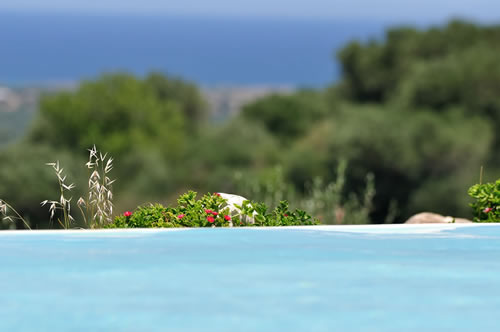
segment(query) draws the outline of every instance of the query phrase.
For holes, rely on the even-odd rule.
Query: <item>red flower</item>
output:
[[[128,211],[127,210],[124,214],[125,217],[130,217],[132,214],[132,212]]]
[[[220,196],[218,197],[222,196],[218,193],[214,193],[215,196]]]
[[[230,221],[231,219],[232,218],[228,215],[225,215],[224,218],[226,221]]]
[[[219,215],[218,214],[218,213],[214,211],[210,212],[215,216]]]
[[[185,217],[185,214],[181,214],[176,217],[179,219],[183,219],[181,218]]]
[[[210,214],[214,211],[207,209],[206,210],[205,208],[205,213]]]
[[[484,213],[488,213],[494,209],[489,207],[487,209],[486,207],[483,211]]]
[[[207,221],[211,223],[214,223],[215,221],[215,219],[213,217],[209,216],[208,218],[207,216]]]
[[[282,215],[285,217],[286,217],[290,216],[287,214]]]

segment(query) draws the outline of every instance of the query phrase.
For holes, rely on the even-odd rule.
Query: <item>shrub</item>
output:
[[[346,192],[345,184],[346,178],[347,160],[340,160],[335,171],[336,177],[328,182],[324,176],[316,176],[309,182],[307,178],[301,179],[303,192],[297,189],[285,176],[282,167],[275,167],[264,174],[258,176],[239,173],[235,174],[235,181],[239,192],[252,197],[256,197],[268,205],[273,206],[277,205],[283,200],[289,200],[294,202],[294,207],[303,208],[324,224],[370,224],[370,214],[373,208],[373,200],[375,193],[373,174],[369,173],[366,176],[365,188],[358,194],[354,192]],[[306,173],[294,168],[291,172]],[[388,217],[386,222],[392,222],[393,217]],[[311,160],[304,157],[305,163]]]
[[[476,200],[471,206],[473,210],[474,218],[474,222],[500,222],[500,178],[494,183],[475,184],[469,189],[468,194]]]
[[[335,181],[327,182],[321,177],[315,177],[307,190],[307,194],[303,199],[301,205],[306,206],[308,211],[312,211],[313,215],[318,218],[324,223],[329,224],[370,224],[370,214],[373,208],[373,199],[375,195],[374,175],[369,172],[366,176],[365,187],[360,197],[353,192],[348,193],[344,193],[346,177],[347,161],[341,160],[337,167]],[[392,222],[391,216],[386,216],[386,222]]]
[[[133,213],[128,211],[121,215],[116,217],[114,223],[106,226],[108,228],[144,228],[167,227],[208,227],[271,226],[304,225],[318,224],[318,221],[314,219],[304,211],[300,210],[290,211],[287,201],[282,201],[272,212],[268,213],[268,207],[263,203],[257,203],[245,200],[241,206],[236,206],[239,210],[230,210],[227,204],[227,200],[216,194],[206,194],[200,200],[196,199],[197,193],[190,191],[180,196],[176,207],[166,207],[160,204],[151,204],[138,207]],[[253,224],[251,218],[255,219]]]
[[[127,211],[121,216],[117,216],[114,221],[115,222],[105,227],[110,228],[144,228],[167,227],[182,227],[177,223],[175,221],[175,216],[171,210],[159,204],[151,204],[153,205],[140,207],[133,213]]]

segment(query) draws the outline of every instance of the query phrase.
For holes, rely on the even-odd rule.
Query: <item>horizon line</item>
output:
[[[113,17],[148,18],[189,19],[214,20],[224,20],[231,21],[235,20],[256,21],[279,21],[308,22],[315,21],[319,23],[351,23],[361,22],[371,24],[380,24],[388,26],[408,25],[420,27],[427,26],[436,26],[446,25],[448,22],[456,20],[464,21],[480,25],[500,25],[500,18],[492,19],[474,17],[461,14],[450,14],[445,17],[431,17],[427,18],[399,17],[395,16],[389,17],[369,17],[365,15],[355,16],[321,16],[277,15],[271,14],[267,15],[249,14],[219,14],[197,13],[157,11],[136,11],[126,10],[118,11],[106,10],[102,11],[85,9],[86,10],[64,8],[60,9],[30,8],[31,9],[17,8],[0,8],[0,14],[43,15],[52,15],[56,16],[61,15],[66,15],[88,17]]]

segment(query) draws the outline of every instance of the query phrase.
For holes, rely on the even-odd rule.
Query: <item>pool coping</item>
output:
[[[253,227],[236,227],[232,228],[228,227],[206,228],[129,228],[107,229],[97,229],[43,230],[8,230],[0,231],[0,236],[5,235],[22,235],[77,234],[128,233],[149,233],[172,232],[196,230],[207,230],[211,229],[216,230],[235,230],[242,229],[259,231],[260,230],[293,230],[316,231],[344,232],[355,233],[382,233],[387,234],[396,233],[416,234],[429,233],[434,233],[449,230],[453,230],[461,228],[478,227],[487,227],[500,225],[500,223],[474,223],[454,224],[456,223],[440,224],[437,223],[433,224],[386,224],[364,225],[318,225],[296,226]]]

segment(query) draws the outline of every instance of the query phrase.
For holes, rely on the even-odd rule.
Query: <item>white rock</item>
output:
[[[237,205],[242,206],[244,201],[249,200],[244,197],[238,195],[223,193],[218,193],[221,197],[227,200],[227,206],[229,209],[232,217],[241,214],[241,210],[234,205]],[[242,216],[240,217],[243,221],[245,217],[247,222],[252,224],[255,222],[253,217],[246,216]],[[232,221],[230,221],[230,227],[232,227]],[[256,213],[256,212],[252,213],[255,217]]]
[[[472,221],[462,218],[456,218],[449,216],[443,216],[439,214],[427,212],[425,212],[414,215],[405,222],[407,224],[416,224],[439,223],[471,223]]]

